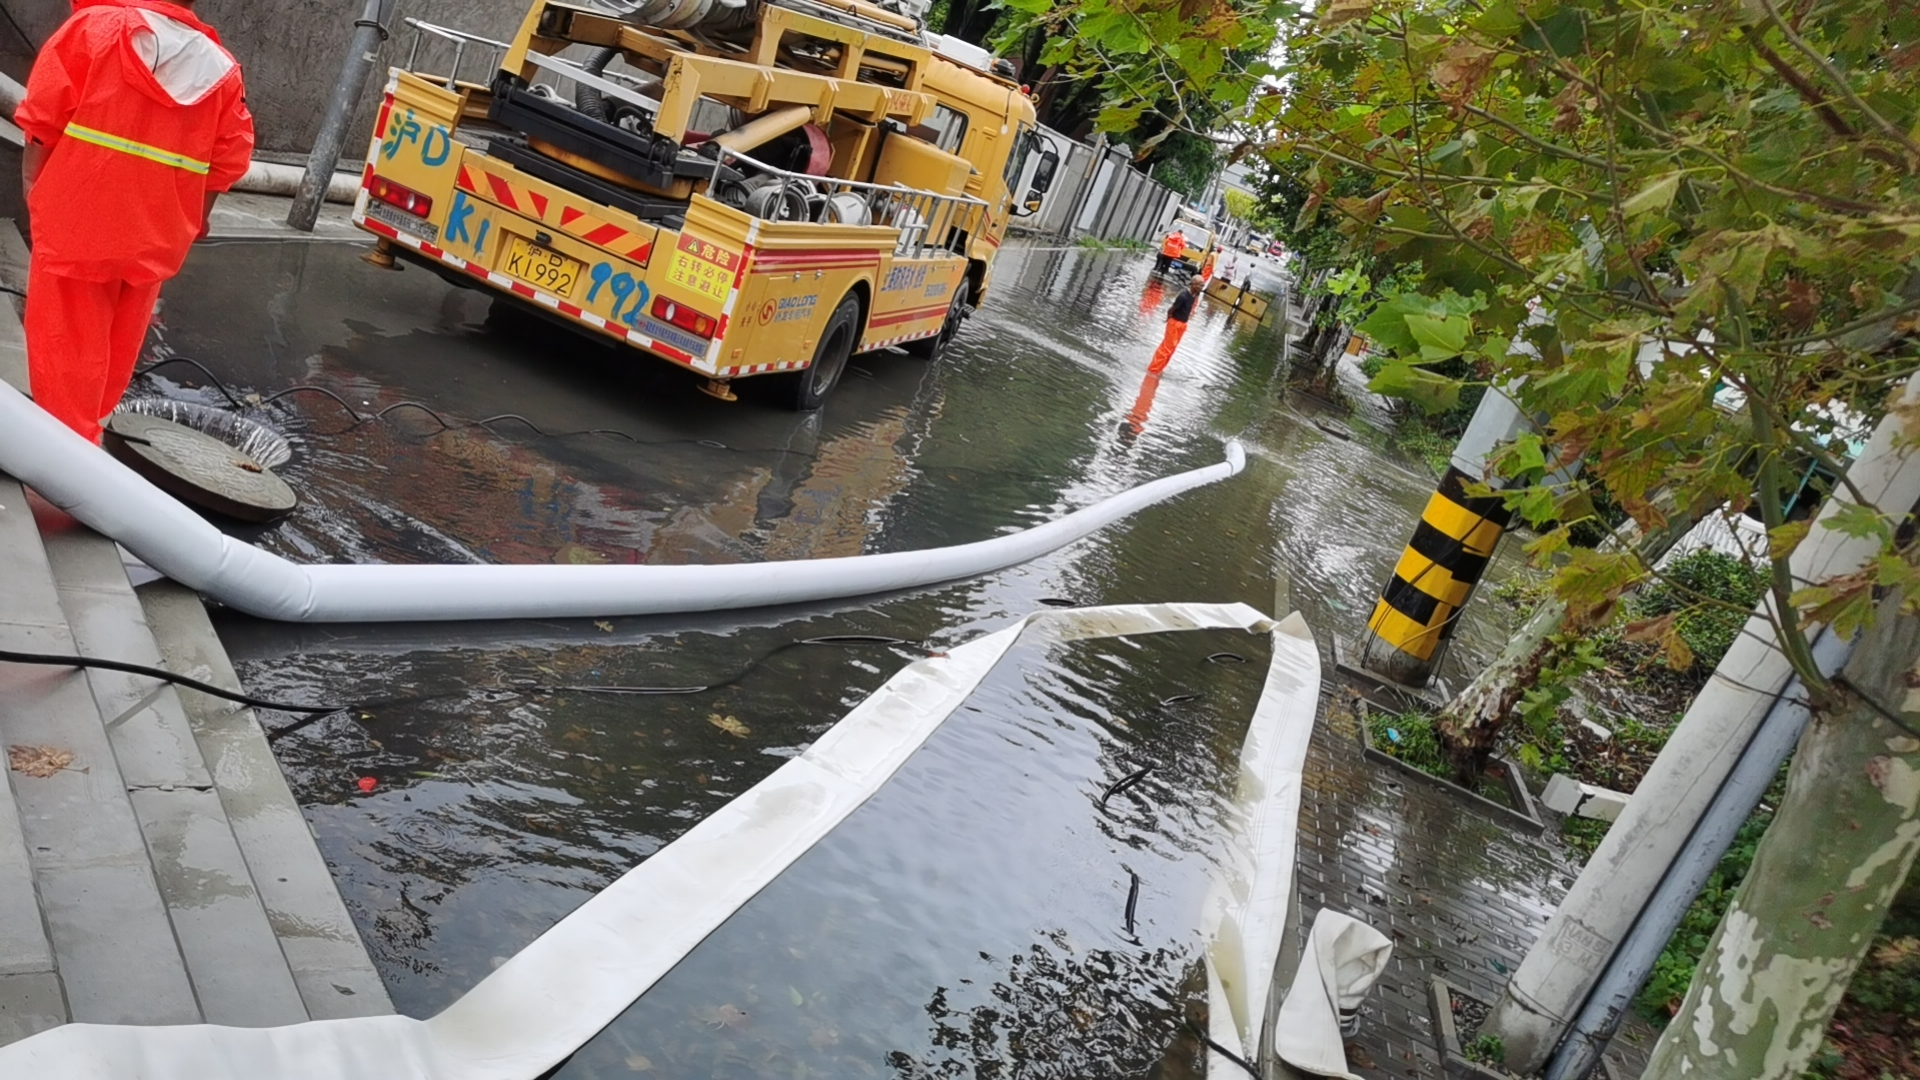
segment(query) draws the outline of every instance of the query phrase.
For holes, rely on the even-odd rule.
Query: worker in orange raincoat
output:
[[[1187,241],[1183,232],[1176,226],[1164,239],[1159,253],[1156,257],[1155,274],[1164,274],[1173,262],[1184,255]]]
[[[27,135],[22,172],[31,219],[32,257],[25,321],[31,385],[36,403],[85,437],[98,441],[101,420],[114,409],[127,387],[162,284],[179,270],[193,241],[205,235],[214,196],[234,185],[250,165],[254,134],[239,67],[211,29],[193,16],[191,0],[74,0],[72,16],[50,37],[37,57],[14,121]]]
[[[1209,252],[1204,259],[1199,270],[1199,278],[1202,283],[1208,282],[1213,275],[1217,256],[1217,252]]]
[[[1156,375],[1167,367],[1185,332],[1202,285],[1201,278],[1195,276],[1188,279],[1187,287],[1175,299],[1169,309],[1163,338],[1153,355],[1148,371]]]

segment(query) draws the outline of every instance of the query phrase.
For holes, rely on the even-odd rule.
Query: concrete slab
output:
[[[31,500],[60,600],[80,655],[159,667],[162,659],[114,544],[35,497]],[[91,668],[86,674],[101,716],[105,719],[123,780],[130,789],[167,786],[211,787],[212,783],[174,689],[149,677]]]
[[[0,975],[0,1046],[66,1023],[66,1005],[59,979],[52,971]]]
[[[374,237],[351,224],[350,217],[351,207],[334,203],[324,203],[312,234],[291,229],[285,222],[291,205],[291,198],[228,191],[220,196],[212,213],[210,238],[214,240],[259,239],[288,240],[349,241],[373,244]]]
[[[309,1012],[315,1020],[393,1013],[393,1006],[252,709],[188,690],[179,693],[226,813]],[[240,682],[197,594],[175,583],[164,580],[140,587],[138,593],[169,670],[226,688],[241,690]]]
[[[175,687],[148,677],[91,668],[85,673],[144,837],[153,870],[206,1022],[236,1026],[270,1026],[302,1022],[309,1018],[219,799]],[[81,655],[164,668],[164,661],[115,545],[37,498],[31,500],[61,604]]]
[[[46,928],[74,1020],[101,1023],[171,1024],[199,1022],[201,1015],[148,859],[145,841],[119,777],[117,764],[84,674],[71,669],[0,664],[0,742],[56,747],[74,754],[73,766],[45,778],[10,775]],[[0,582],[5,584],[11,624],[0,628],[6,640],[28,627],[39,651],[73,652],[38,532],[21,487],[10,479],[0,479]]]
[[[64,994],[56,972],[52,949],[40,911],[31,862],[11,785],[10,771],[0,766],[0,1046],[65,1022],[67,1014]]]
[[[144,831],[153,868],[205,1019],[210,1023],[242,1027],[269,1027],[304,1022],[309,1016],[216,793],[209,788],[135,788],[128,793]]]

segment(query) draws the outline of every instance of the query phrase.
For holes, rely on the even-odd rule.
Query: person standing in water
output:
[[[1167,367],[1178,345],[1183,337],[1202,286],[1202,279],[1197,275],[1188,279],[1187,286],[1174,300],[1168,311],[1164,336],[1154,354],[1148,370],[1156,375]]]
[[[74,0],[72,14],[39,51],[13,122],[25,133],[22,177],[31,219],[32,252],[25,325],[31,389],[36,403],[88,440],[99,440],[102,418],[113,411],[128,385],[163,282],[177,274],[193,241],[206,235],[212,201],[248,171],[254,139],[240,68],[213,30],[193,14],[193,0]]]

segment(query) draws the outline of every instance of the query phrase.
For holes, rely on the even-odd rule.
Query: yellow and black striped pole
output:
[[[1512,438],[1527,422],[1517,406],[1503,393],[1491,389],[1483,398],[1460,441],[1449,466],[1373,609],[1362,644],[1360,660],[1362,667],[1393,682],[1412,687],[1425,686],[1462,609],[1482,575],[1512,515],[1498,494],[1478,498],[1467,494],[1467,486],[1486,483],[1486,459],[1496,445]]]

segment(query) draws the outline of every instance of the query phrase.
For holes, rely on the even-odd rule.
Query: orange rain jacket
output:
[[[1165,238],[1161,250],[1162,254],[1170,258],[1179,258],[1184,254],[1187,242],[1184,233],[1176,229]]]
[[[29,196],[36,270],[84,280],[159,281],[176,274],[202,226],[206,192],[227,191],[249,168],[253,144],[253,120],[246,106],[240,68],[212,30],[184,8],[159,0],[75,0],[73,16],[46,42],[31,71],[26,97],[13,118],[30,139],[53,149]]]

